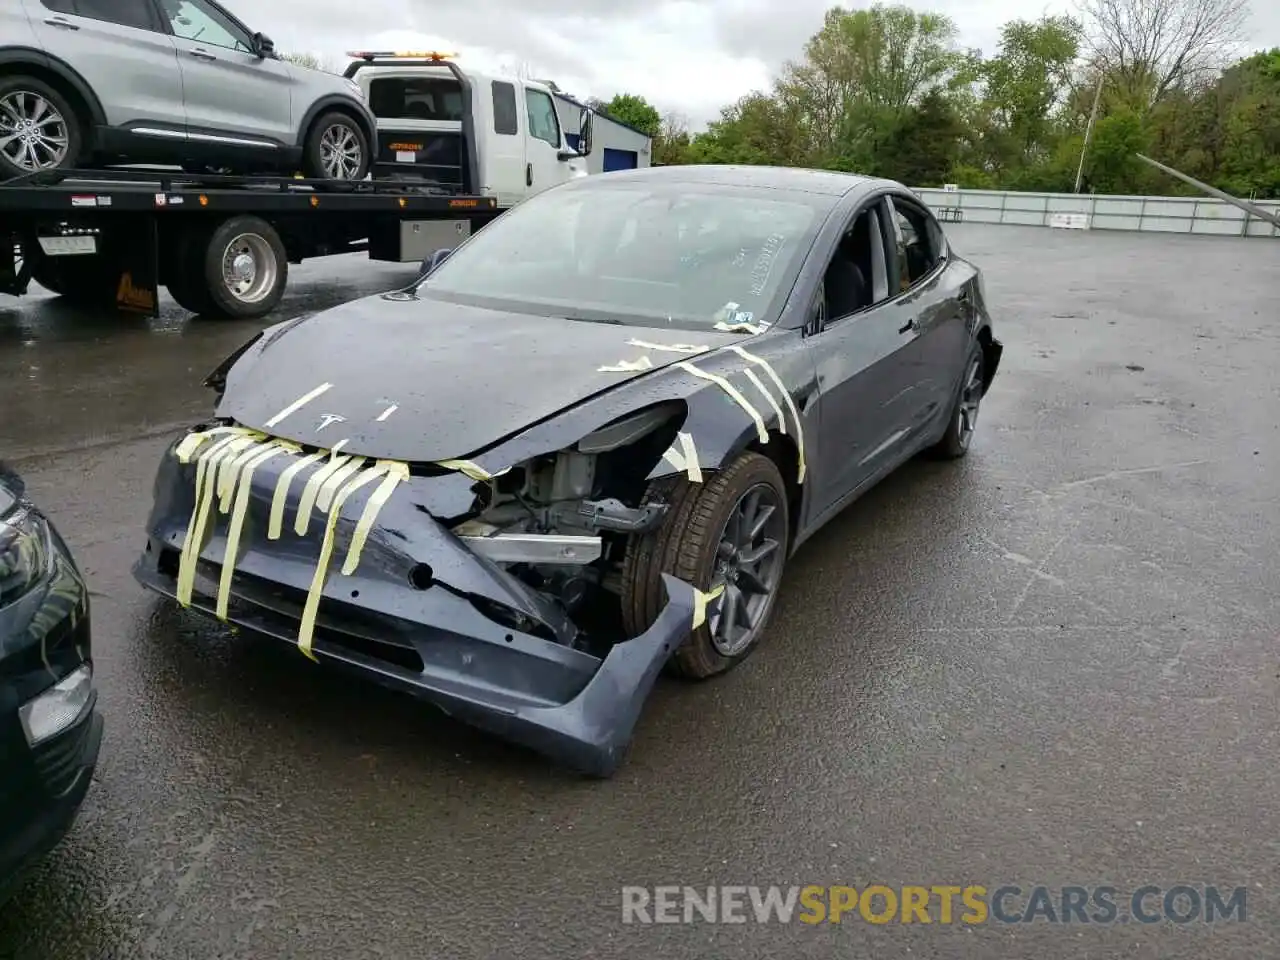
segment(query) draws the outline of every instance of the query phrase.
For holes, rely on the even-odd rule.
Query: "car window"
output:
[[[220,11],[201,0],[161,0],[161,5],[176,37],[234,50],[249,54],[253,53],[251,38]]]
[[[887,298],[889,294],[881,217],[884,209],[883,203],[876,202],[857,213],[838,243],[825,272],[823,283],[826,321],[833,321],[865,309]]]
[[[514,135],[518,133],[518,122],[514,84],[503,81],[493,81],[492,86],[492,94],[494,121],[494,132],[500,135]]]
[[[65,14],[77,14],[75,0],[41,0],[42,5],[46,8],[52,11]]]
[[[817,195],[751,190],[709,184],[628,182],[615,187],[601,186],[597,177],[554,189],[522,202],[469,240],[419,287],[419,295],[520,312],[637,324],[661,323],[689,329],[774,323],[831,200]]]
[[[916,205],[895,196],[892,200],[894,231],[896,241],[900,291],[906,291],[932,272],[938,263],[939,255],[936,233],[931,228],[929,215]]]
[[[463,96],[460,84],[454,79],[409,77],[380,77],[372,80],[369,87],[369,105],[376,117],[390,119],[420,119],[438,121],[461,121],[463,117]]]
[[[532,137],[542,140],[557,148],[560,146],[560,133],[557,115],[551,97],[543,91],[525,89],[526,103],[529,120],[529,130]]]
[[[84,17],[140,29],[155,30],[157,26],[150,0],[74,0],[75,13]]]

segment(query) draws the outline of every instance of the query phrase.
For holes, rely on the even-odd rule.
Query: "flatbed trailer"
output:
[[[453,247],[502,213],[494,197],[454,195],[402,181],[345,182],[277,177],[228,177],[135,169],[124,171],[54,171],[0,183],[0,232],[11,242],[12,257],[0,257],[0,293],[23,295],[32,280],[74,302],[156,315],[160,286],[188,311],[210,317],[259,318],[276,308],[284,292],[289,266],[310,258],[365,250],[373,260],[421,263],[439,248]]]

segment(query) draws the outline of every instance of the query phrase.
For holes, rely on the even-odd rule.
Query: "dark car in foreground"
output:
[[[226,621],[297,645],[308,658],[345,667],[597,776],[617,769],[651,685],[663,667],[696,679],[718,674],[747,658],[763,636],[788,558],[809,536],[872,485],[918,452],[956,459],[968,451],[979,408],[1001,361],[978,269],[952,251],[935,218],[916,196],[896,182],[814,171],[732,167],[667,167],[582,179],[529,199],[443,257],[412,287],[271,327],[231,356],[206,381],[218,394],[214,416],[176,441],[162,458],[138,578],[145,586]]]
[[[22,481],[0,462],[0,900],[12,893],[25,869],[47,853],[68,831],[90,786],[102,737],[103,723],[96,709],[96,695],[93,684],[88,593],[72,556],[54,527],[25,496]]]

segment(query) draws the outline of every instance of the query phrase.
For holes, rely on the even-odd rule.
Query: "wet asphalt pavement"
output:
[[[656,957],[1260,958],[1280,952],[1280,627],[1280,243],[1258,240],[1139,236],[961,225],[948,229],[959,249],[983,266],[1006,355],[967,461],[910,465],[838,518],[796,557],[767,642],[741,670],[702,686],[663,680],[648,705],[627,765],[611,782],[582,781],[403,699],[317,668],[290,649],[225,633],[146,596],[130,578],[159,453],[180,424],[208,411],[201,377],[259,324],[191,321],[168,300],[159,321],[88,315],[41,297],[0,302],[0,445],[72,545],[94,591],[95,659],[107,732],[97,779],[74,831],[0,914],[0,955],[27,959],[325,957],[571,958]],[[622,885],[867,884],[1116,886],[1120,903],[1144,884],[1247,887],[1246,921],[1209,924],[938,924],[835,924],[623,925]],[[401,284],[412,271],[349,257],[297,267],[279,320]]]

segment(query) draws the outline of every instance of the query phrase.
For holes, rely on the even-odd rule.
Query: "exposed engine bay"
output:
[[[472,552],[498,565],[530,587],[554,599],[581,632],[574,645],[584,649],[598,649],[597,635],[618,638],[619,598],[622,590],[621,571],[629,540],[657,528],[667,515],[669,504],[651,495],[645,476],[668,448],[679,424],[679,405],[663,405],[623,419],[591,434],[570,449],[529,460],[480,485],[475,510],[450,528]]]

